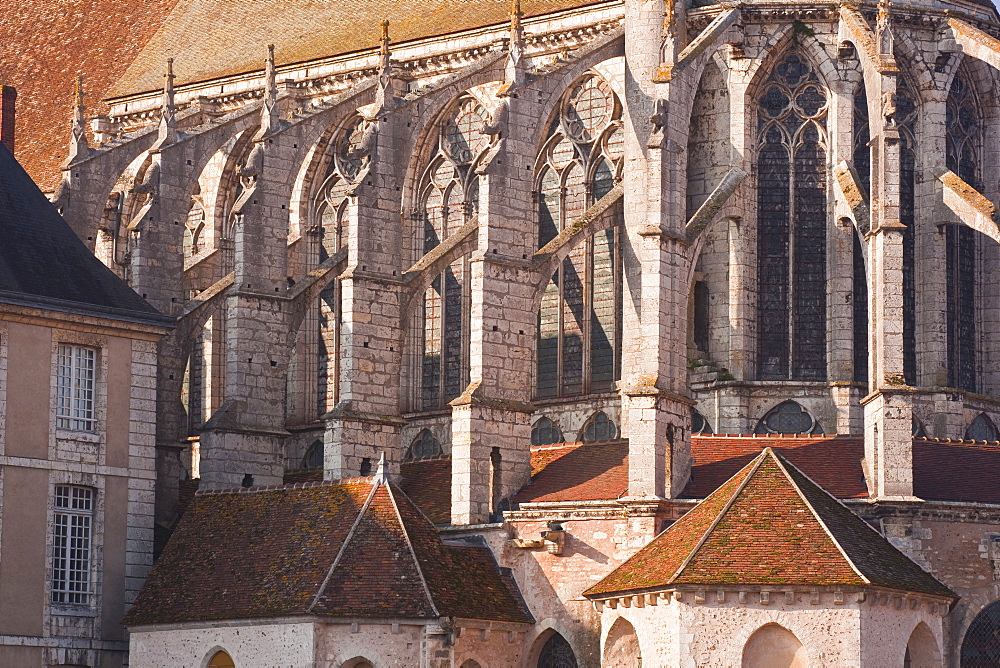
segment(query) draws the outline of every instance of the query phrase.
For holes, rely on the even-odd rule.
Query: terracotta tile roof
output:
[[[129,66],[148,40],[159,28],[178,0],[71,0],[65,3],[46,0],[18,0],[4,3],[0,16],[0,39],[4,52],[0,73],[0,84],[11,85],[18,89],[16,127],[16,155],[33,178],[44,190],[52,190],[59,181],[59,167],[66,157],[69,138],[72,94],[75,77],[80,74],[86,76],[88,114],[102,113],[107,110],[100,101]]]
[[[808,475],[837,498],[864,498],[868,492],[860,462],[864,456],[863,438],[859,436],[776,436],[694,435],[691,440],[694,465],[691,478],[682,495],[686,498],[704,498],[756,456],[766,447],[770,447]]]
[[[914,495],[929,500],[959,501],[1000,504],[1000,447],[999,442],[944,441],[919,439],[914,442],[913,460],[914,464]]]
[[[474,547],[458,552],[442,543],[434,527],[399,489],[365,479],[198,494],[186,511],[124,623],[137,625],[314,614],[330,616],[435,618],[439,616],[461,616],[500,621],[531,622],[531,618],[506,575]]]
[[[89,251],[14,158],[4,145],[0,145],[0,238],[0,301],[32,302],[57,308],[80,309],[107,317],[120,317],[164,324],[169,321],[132,290]]]
[[[532,450],[532,481],[514,497],[513,503],[556,501],[581,501],[614,499],[626,494],[628,487],[628,444],[624,440],[602,444],[567,444],[563,446],[545,446]]]
[[[451,458],[421,460],[401,463],[399,487],[421,510],[434,524],[449,524],[451,519]]]
[[[316,2],[312,0],[203,0],[180,3],[116,84],[110,94],[117,96],[158,89],[161,85],[164,58],[174,57],[178,84],[261,70],[267,44],[274,43],[279,64],[300,62],[374,48],[379,44],[381,20],[390,19],[392,42],[402,42],[502,23],[508,20],[510,0],[342,0],[335,2]],[[596,0],[521,0],[526,17],[595,3]]]
[[[757,585],[860,586],[869,585],[954,598],[952,592],[910,560],[840,502],[828,494],[771,449],[767,449],[712,494],[636,554],[584,594],[590,596],[684,585]]]

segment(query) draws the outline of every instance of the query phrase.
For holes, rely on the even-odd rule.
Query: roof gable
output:
[[[15,300],[97,312],[104,316],[138,318],[162,323],[165,319],[91,253],[47,199],[5,146],[0,145],[0,234],[4,238],[0,248],[0,300]]]
[[[527,623],[533,621],[512,581],[497,565],[485,545],[445,546],[433,525],[401,491],[379,478],[198,494],[185,513],[124,623],[137,625],[301,615],[426,619],[448,616]]]
[[[871,585],[948,597],[954,594],[904,555],[859,517],[768,448],[701,503],[586,593],[591,596],[688,584],[747,585]]]

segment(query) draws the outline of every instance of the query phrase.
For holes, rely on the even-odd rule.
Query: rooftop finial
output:
[[[390,43],[389,31],[390,21],[386,19],[381,22],[380,50],[380,54],[383,58],[387,58],[392,53],[389,49]]]
[[[86,136],[84,98],[86,94],[84,90],[84,76],[78,76],[75,82],[71,138],[69,146],[69,154],[65,166],[85,157],[89,154],[89,147]]]
[[[378,86],[374,105],[375,115],[379,116],[392,107],[394,102],[395,92],[392,87],[391,56],[389,30],[390,20],[382,20],[381,25],[381,32],[379,54]]]
[[[261,123],[260,128],[255,136],[255,141],[259,141],[278,128],[280,124],[277,111],[277,89],[274,50],[274,45],[270,43],[267,47],[267,56],[265,62],[263,101],[261,113]]]
[[[377,469],[373,480],[374,484],[385,484],[388,482],[389,474],[384,450],[381,454]]]
[[[890,14],[892,7],[891,0],[879,0],[876,28],[876,39],[879,49],[880,55],[884,55],[891,56],[893,52],[892,38],[890,20]]]
[[[175,100],[173,64],[173,58],[167,58],[164,76],[165,80],[161,108],[161,116],[157,139],[153,147],[154,150],[165,145],[172,143],[177,139],[176,109]]]
[[[521,21],[523,15],[520,0],[512,0],[510,16],[509,37],[509,50],[508,61],[505,74],[506,83],[501,92],[502,96],[512,89],[520,87],[524,82],[524,66],[523,62],[524,46],[524,36]]]

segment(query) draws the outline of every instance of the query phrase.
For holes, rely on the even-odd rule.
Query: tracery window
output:
[[[916,137],[915,127],[918,115],[917,97],[901,78],[897,85],[894,121],[899,132],[899,144],[900,220],[906,227],[903,233],[903,358],[905,382],[911,385],[917,385],[916,346],[915,236]],[[868,346],[868,294],[865,268],[859,240],[855,235],[854,246],[854,336],[855,348],[854,381],[867,382]],[[868,98],[863,84],[854,97],[854,164],[863,188],[871,201],[871,159]]]
[[[1000,440],[1000,433],[992,420],[985,413],[981,413],[971,422],[965,433],[965,439],[969,440],[984,441],[996,441]]]
[[[583,436],[582,441],[586,443],[602,442],[606,441],[615,440],[618,436],[617,426],[603,411],[599,411],[588,420],[582,432]]]
[[[766,81],[758,106],[758,156],[757,160],[758,220],[758,377],[764,379],[825,380],[827,374],[826,351],[826,238],[827,216],[826,177],[827,170],[826,139],[827,92],[804,57],[793,50],[785,55]]]
[[[977,392],[976,356],[977,350],[976,276],[978,271],[978,247],[976,231],[964,225],[948,225],[946,229],[947,320],[948,380],[949,386]],[[979,151],[982,144],[982,133],[977,100],[965,73],[960,70],[953,80],[946,106],[946,159],[947,167],[974,188],[980,189]]]
[[[547,445],[564,442],[562,434],[557,425],[547,418],[543,417],[533,425],[531,435],[531,442],[533,446]]]
[[[553,633],[544,644],[540,653],[537,664],[538,668],[577,668],[577,662],[571,646],[560,633]]]
[[[767,413],[759,422],[755,430],[754,434],[775,434],[788,435],[811,434],[822,434],[823,430],[819,424],[801,405],[794,401],[785,401]]]
[[[423,429],[418,435],[411,444],[408,450],[406,460],[416,460],[428,458],[439,457],[443,454],[443,450],[439,441],[433,436],[429,430]]]
[[[696,410],[692,409],[692,421],[691,434],[710,434],[714,433],[711,425],[705,417]]]
[[[540,305],[538,320],[536,395],[540,398],[578,395],[613,390],[615,381],[620,377],[621,355],[622,265],[620,247],[623,232],[621,224],[596,234],[572,250],[549,282]],[[608,84],[596,74],[588,74],[567,92],[550,127],[549,136],[539,156],[536,181],[539,213],[538,244],[541,249],[614,187],[621,174],[624,141],[620,103]]]
[[[321,468],[324,464],[324,443],[320,440],[316,440],[308,448],[303,458],[302,468],[309,469]]]
[[[447,112],[436,137],[436,149],[420,180],[419,216],[423,221],[423,254],[431,251],[478,213],[478,177],[474,168],[489,145],[489,136],[481,132],[487,113],[476,97],[467,94],[460,97]],[[422,353],[419,371],[418,405],[426,410],[441,407],[464,391],[469,381],[469,319],[471,307],[469,288],[469,258],[465,257],[455,262],[433,281],[425,293],[422,314]]]
[[[359,115],[348,119],[336,133],[332,142],[332,150],[325,174],[313,200],[311,232],[316,236],[314,263],[318,265],[337,253],[345,242],[345,228],[348,215],[349,191],[363,167],[364,159],[362,145],[366,123]],[[338,401],[339,379],[341,308],[340,282],[334,279],[320,294],[318,308],[317,395],[317,411],[320,416],[332,409]]]
[[[985,607],[973,621],[966,633],[962,643],[961,656],[961,668],[976,668],[1000,665],[1000,600]]]

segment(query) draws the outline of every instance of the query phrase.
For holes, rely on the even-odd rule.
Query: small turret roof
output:
[[[874,586],[952,598],[956,595],[888,542],[883,536],[779,455],[768,448],[654,540],[585,593],[589,597],[602,597],[613,593],[652,590],[682,585]]]

